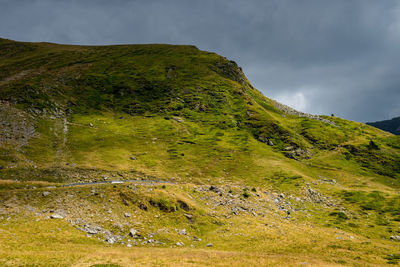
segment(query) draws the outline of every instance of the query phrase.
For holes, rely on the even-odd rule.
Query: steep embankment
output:
[[[392,255],[399,244],[389,238],[399,234],[400,206],[400,138],[369,126],[333,117],[311,115],[298,112],[265,97],[251,85],[237,64],[214,53],[201,51],[193,46],[153,45],[73,46],[44,43],[24,43],[0,39],[0,167],[0,196],[5,207],[0,210],[7,240],[15,232],[44,251],[49,250],[45,234],[36,240],[27,231],[36,217],[38,234],[47,228],[62,229],[55,243],[59,249],[68,251],[72,243],[104,253],[102,244],[88,237],[84,233],[110,243],[143,246],[192,246],[206,248],[209,242],[219,251],[235,251],[231,259],[241,257],[237,251],[263,253],[257,256],[246,254],[250,265],[254,256],[260,263],[293,264],[309,261],[319,264],[397,261]],[[83,185],[76,187],[59,187],[63,183],[120,180],[130,179],[167,180],[175,184],[143,186],[120,184]],[[40,256],[11,253],[11,247],[0,243],[10,262],[42,261]],[[68,254],[70,264],[82,263],[87,254]],[[199,251],[193,250],[195,264],[208,264]],[[140,237],[128,237],[131,227],[141,232]],[[54,212],[64,218],[58,221],[47,220]],[[166,263],[170,263],[162,252],[157,252]],[[63,261],[54,255],[54,266]],[[368,251],[376,251],[376,257],[368,256]],[[222,261],[227,258],[221,255],[216,258]],[[188,233],[178,232],[186,227]]]

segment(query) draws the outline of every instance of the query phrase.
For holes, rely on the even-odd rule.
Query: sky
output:
[[[21,41],[41,41],[72,44],[122,44],[151,43],[192,44],[203,50],[215,52],[237,62],[242,68],[251,83],[265,95],[304,112],[336,116],[362,122],[382,120],[400,116],[400,1],[393,0],[206,0],[14,0],[0,0],[0,37]]]

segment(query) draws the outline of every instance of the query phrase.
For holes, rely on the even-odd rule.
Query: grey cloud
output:
[[[293,105],[307,112],[322,114],[334,114],[349,119],[360,121],[374,121],[400,115],[400,78],[398,72],[400,65],[400,3],[395,0],[378,1],[372,0],[268,0],[171,0],[135,1],[73,0],[69,1],[43,0],[3,0],[0,4],[0,36],[21,41],[45,41],[75,44],[157,43],[193,44],[204,50],[214,51],[238,62],[254,85],[267,96]]]

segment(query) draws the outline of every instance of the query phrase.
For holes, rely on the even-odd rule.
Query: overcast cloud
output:
[[[116,0],[112,1],[94,0],[59,1],[55,0],[0,0],[0,37],[23,41],[43,41],[74,44],[168,43],[175,44],[192,44],[203,50],[214,51],[235,61],[242,67],[252,84],[267,96],[303,111],[318,114],[333,114],[344,118],[363,122],[387,119],[400,115],[400,1],[394,0],[186,0],[134,0],[130,1]]]

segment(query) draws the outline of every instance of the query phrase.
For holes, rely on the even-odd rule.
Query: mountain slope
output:
[[[385,131],[398,135],[400,134],[400,117],[395,117],[397,118],[393,118],[390,120],[386,120],[374,122],[367,122],[366,124],[370,125]]]
[[[105,241],[112,232],[116,240],[127,243],[128,225],[135,225],[147,234],[160,230],[160,240],[168,246],[174,246],[181,236],[161,231],[164,226],[170,229],[186,226],[189,233],[213,242],[220,251],[253,251],[282,254],[293,253],[295,258],[306,251],[310,259],[323,259],[325,265],[335,263],[340,250],[347,246],[336,244],[335,228],[350,236],[357,236],[356,241],[349,240],[348,247],[355,254],[342,260],[357,263],[356,257],[366,257],[368,250],[376,250],[378,258],[364,260],[380,264],[394,259],[386,259],[387,255],[395,252],[397,243],[389,238],[399,234],[400,204],[398,193],[400,185],[400,138],[367,125],[337,118],[299,113],[264,96],[252,86],[236,63],[216,54],[199,50],[193,46],[159,45],[74,46],[45,43],[25,43],[0,39],[0,124],[2,128],[0,135],[0,197],[6,205],[3,220],[12,215],[13,225],[6,222],[4,231],[25,233],[28,226],[22,218],[40,215],[25,214],[23,207],[29,206],[50,216],[50,210],[63,210],[63,216],[78,230],[87,229],[86,225],[96,225],[108,231],[96,236]],[[173,182],[166,186],[141,187],[107,184],[83,185],[71,188],[62,186],[70,183],[142,179]],[[68,234],[89,246],[100,246],[72,231],[67,230],[59,241],[60,249],[68,249]],[[264,228],[269,222],[292,237],[282,248],[273,248],[271,239],[281,243],[283,236]],[[315,252],[309,252],[313,241],[304,236],[306,231],[312,231],[316,240],[324,240]],[[69,227],[64,220],[59,224],[43,220],[39,232],[48,227]],[[43,190],[51,190],[51,197],[42,197]],[[161,214],[164,222],[154,222],[154,217]],[[127,209],[138,218],[123,216]],[[46,244],[35,240],[43,250],[48,249]],[[21,255],[13,255],[12,260],[21,259]],[[277,264],[296,264],[277,260]],[[72,253],[71,260],[79,257]],[[54,266],[61,261],[56,257]],[[32,238],[28,233],[23,238]]]

